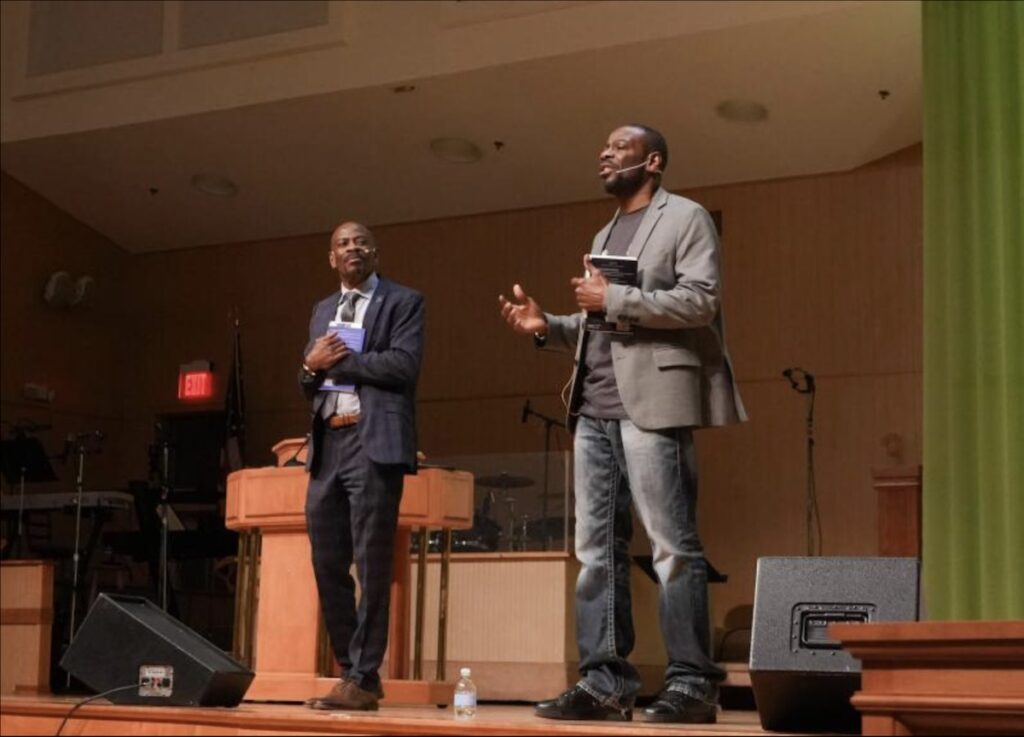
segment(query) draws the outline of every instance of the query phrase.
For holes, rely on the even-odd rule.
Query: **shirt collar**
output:
[[[379,276],[374,272],[362,283],[351,290],[343,285],[341,287],[341,294],[343,298],[348,292],[353,291],[357,292],[363,299],[368,299],[375,290],[379,282]]]

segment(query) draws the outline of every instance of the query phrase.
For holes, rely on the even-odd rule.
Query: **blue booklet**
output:
[[[366,330],[354,323],[331,321],[328,327],[329,332],[333,332],[343,341],[350,351],[357,353],[363,353]],[[323,391],[355,392],[355,384],[337,384],[331,379],[326,379],[319,388]]]

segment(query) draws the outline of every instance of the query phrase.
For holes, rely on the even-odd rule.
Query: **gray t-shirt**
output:
[[[580,414],[597,419],[629,419],[622,404],[613,369],[610,345],[614,337],[602,332],[591,332],[586,337],[587,342],[584,360],[585,369]],[[624,256],[637,231],[647,207],[631,213],[620,215],[610,232],[605,244],[604,253],[608,255]]]

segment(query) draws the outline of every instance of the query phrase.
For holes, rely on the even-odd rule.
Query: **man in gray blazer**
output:
[[[344,675],[326,696],[310,701],[312,708],[374,710],[383,696],[379,671],[387,643],[394,540],[404,475],[416,470],[415,393],[423,353],[424,301],[421,294],[377,275],[377,251],[371,231],[359,223],[345,222],[333,230],[328,261],[340,278],[340,289],[314,306],[299,382],[312,405],[311,441],[306,464],[310,474],[305,511],[315,574],[327,632]],[[362,351],[352,350],[331,328],[336,322],[363,330]],[[354,559],[361,593],[357,611],[354,580],[349,572]]]
[[[515,331],[532,335],[539,347],[576,353],[567,421],[574,434],[576,509],[576,556],[582,565],[575,594],[581,680],[567,692],[535,706],[538,716],[559,719],[630,720],[641,679],[628,660],[634,641],[630,596],[628,548],[632,500],[651,541],[660,594],[660,622],[669,662],[661,695],[643,714],[649,722],[715,723],[718,686],[724,675],[710,657],[706,562],[696,526],[697,474],[692,430],[746,420],[724,339],[717,232],[709,215],[699,204],[660,189],[660,178],[668,162],[668,148],[661,133],[644,126],[630,125],[613,130],[599,157],[599,175],[607,192],[617,199],[619,207],[611,222],[595,236],[590,253],[637,257],[638,285],[613,284],[584,256],[586,276],[570,280],[581,312],[566,316],[547,315],[516,283],[513,301],[499,296],[503,316]],[[586,330],[584,312],[599,312],[631,333],[608,333]]]

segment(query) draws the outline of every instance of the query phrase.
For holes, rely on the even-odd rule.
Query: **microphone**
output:
[[[305,438],[303,442],[296,451],[292,457],[282,464],[284,466],[300,466],[304,465],[298,458],[301,452],[308,444],[311,438],[311,433],[306,433]]]
[[[799,367],[792,367],[784,369],[782,374],[789,382],[794,390],[800,393],[813,393],[815,390],[815,380],[814,375]],[[801,388],[800,384],[801,378],[805,384],[805,388]]]
[[[645,166],[650,163],[651,157],[649,154],[641,163],[631,166],[623,168],[615,169],[615,173],[619,174],[640,168]]]
[[[530,413],[530,401],[531,400],[527,399],[523,406],[521,417],[521,422],[526,423]]]
[[[626,172],[646,166],[649,161],[646,160],[638,164],[628,167],[623,168],[615,169],[615,173],[620,174]]]

